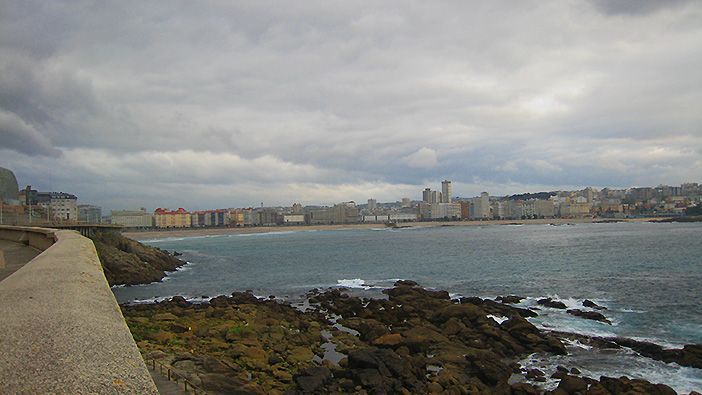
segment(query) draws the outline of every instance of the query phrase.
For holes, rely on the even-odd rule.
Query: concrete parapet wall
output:
[[[92,241],[72,231],[0,226],[0,239],[23,242],[45,251],[0,283],[0,393],[125,393],[158,394],[157,390],[151,378],[102,271],[101,265]]]
[[[54,230],[50,229],[36,228],[28,227],[0,226],[0,239],[21,243],[23,243],[43,251],[47,249],[55,243],[55,237]]]

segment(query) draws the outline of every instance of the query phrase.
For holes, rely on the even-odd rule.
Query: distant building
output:
[[[332,210],[332,222],[336,224],[352,223],[356,223],[360,221],[358,209],[353,201],[334,205],[331,210]]]
[[[471,219],[478,219],[482,220],[491,218],[490,207],[489,194],[486,192],[482,192],[480,197],[476,197],[472,199],[471,209]]]
[[[40,205],[44,207],[47,211],[47,216],[52,219],[64,222],[74,222],[78,220],[77,196],[62,192],[39,192],[37,195],[37,199]]]
[[[493,218],[498,219],[504,219],[510,217],[510,207],[511,201],[496,201],[492,203],[492,212]]]
[[[460,201],[459,203],[461,207],[461,218],[464,219],[468,219],[470,216],[470,202],[464,201]]]
[[[425,188],[422,195],[422,201],[425,203],[432,203],[432,192],[430,188]]]
[[[110,221],[113,224],[122,225],[126,227],[145,228],[149,228],[153,226],[153,217],[151,213],[147,212],[145,208],[141,208],[140,210],[114,210],[111,212]]]
[[[456,220],[461,218],[461,203],[423,203],[420,204],[420,218],[423,220],[430,220],[449,219]]]
[[[445,180],[443,181],[442,182],[442,192],[441,203],[451,203],[452,201],[452,185],[451,181]]]
[[[537,218],[553,218],[555,213],[554,208],[555,208],[554,204],[552,200],[536,199],[529,201],[533,206],[533,215]]]
[[[401,207],[403,208],[407,208],[411,207],[412,203],[411,204],[411,200],[412,199],[404,197],[406,198],[402,198],[401,203]]]
[[[412,222],[417,220],[417,215],[409,213],[390,213],[392,214],[372,215],[363,215],[361,218],[361,222],[368,223],[389,223],[408,222]]]
[[[253,224],[259,226],[273,226],[282,224],[284,218],[279,213],[277,209],[268,207],[264,208],[256,209],[253,214]]]
[[[375,199],[368,199],[367,204],[367,209],[371,211],[376,210],[377,208],[377,200]]]
[[[354,202],[346,202],[344,203],[337,204],[332,207],[315,209],[308,212],[310,224],[334,224],[357,223],[363,219],[359,216],[359,211]]]
[[[305,224],[305,215],[303,214],[285,214],[287,215],[283,215],[283,224],[288,225],[300,225]]]
[[[178,228],[191,227],[191,216],[189,212],[182,208],[172,211],[166,208],[157,208],[154,212],[154,226],[158,228]]]
[[[230,223],[230,210],[222,209],[215,210],[195,211],[190,214],[191,227],[217,227],[228,226]]]
[[[93,205],[78,205],[78,221],[84,223],[98,224],[102,222],[102,212],[101,207]]]
[[[292,206],[292,214],[302,214],[303,212],[303,208],[301,204],[299,203],[294,203]]]

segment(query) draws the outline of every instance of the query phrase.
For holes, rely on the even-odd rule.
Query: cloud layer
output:
[[[133,2],[67,3],[20,1],[3,3],[0,15],[0,165],[16,170],[20,183],[76,193],[81,200],[111,208],[182,205],[192,209],[266,204],[329,203],[345,200],[419,198],[423,186],[437,187],[440,179],[452,178],[456,195],[471,196],[485,189],[493,193],[515,193],[527,188],[557,189],[562,187],[651,185],[702,180],[702,72],[702,5],[698,2],[598,2],[496,2],[444,5],[421,2],[368,2],[364,4],[296,2],[286,7],[267,2]]]

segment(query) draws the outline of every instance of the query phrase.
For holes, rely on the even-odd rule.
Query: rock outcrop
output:
[[[173,271],[186,263],[166,252],[154,247],[146,246],[134,240],[127,238],[116,232],[104,231],[96,231],[94,235],[90,237],[94,243],[106,277],[110,285],[130,285],[145,284],[162,280],[168,271]]]
[[[350,296],[338,289],[311,292],[311,309],[300,310],[273,300],[258,299],[248,292],[216,297],[204,304],[191,304],[180,297],[156,304],[122,306],[124,315],[137,343],[147,359],[157,359],[208,393],[286,394],[301,393],[449,393],[542,394],[544,390],[532,384],[510,380],[514,373],[520,373],[536,382],[546,381],[546,377],[558,378],[561,382],[552,394],[572,394],[669,393],[669,387],[640,380],[579,377],[579,370],[560,367],[554,373],[522,368],[515,361],[533,353],[567,354],[566,348],[554,334],[541,331],[525,319],[524,311],[502,303],[478,298],[451,300],[446,292],[425,289],[410,281],[404,281],[385,291],[388,299],[364,299]],[[500,323],[487,316],[498,314],[506,319]],[[341,358],[330,358],[330,350]],[[698,351],[690,348],[688,357]]]

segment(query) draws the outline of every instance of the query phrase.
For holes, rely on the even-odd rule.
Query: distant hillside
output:
[[[131,285],[144,284],[159,281],[165,277],[167,271],[172,271],[186,263],[157,248],[146,246],[136,241],[127,238],[116,232],[98,232],[92,237],[106,277],[110,285]]]

